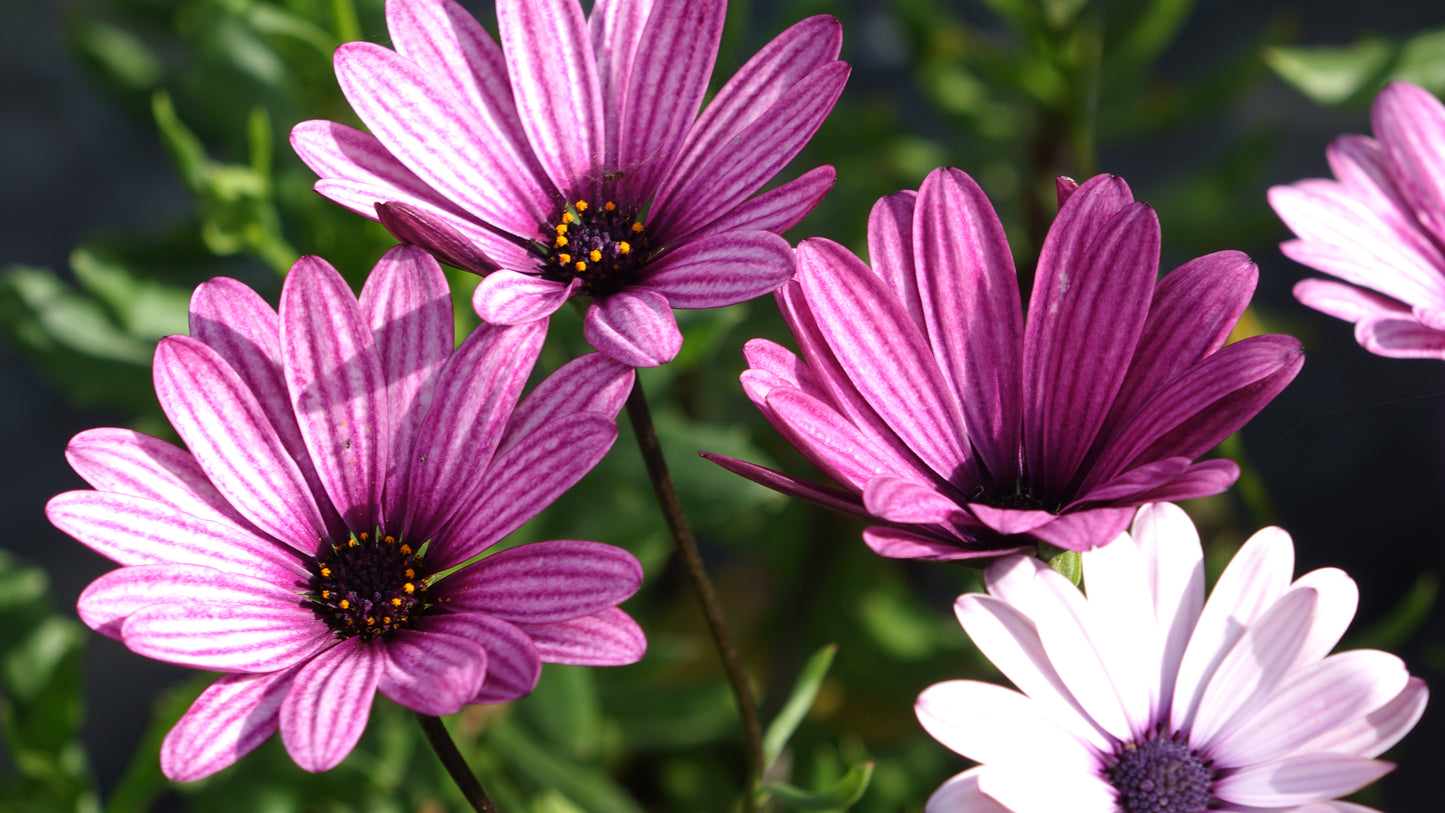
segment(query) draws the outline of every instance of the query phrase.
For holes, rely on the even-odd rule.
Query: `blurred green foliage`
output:
[[[1193,0],[987,0],[975,8],[941,0],[838,4],[824,0],[734,1],[715,78],[725,78],[777,31],[810,13],[841,15],[850,59],[866,52],[873,76],[859,68],[826,126],[783,179],[822,162],[838,167],[838,187],[791,236],[829,235],[863,254],[866,214],[877,197],[917,185],[937,165],[961,166],[977,178],[998,207],[1025,277],[1053,213],[1055,176],[1098,172],[1101,155],[1187,129],[1234,106],[1266,76],[1265,65],[1321,103],[1361,104],[1388,78],[1408,78],[1445,91],[1444,32],[1330,48],[1287,48],[1276,29],[1241,33],[1239,47],[1177,80],[1153,71],[1191,15]],[[383,229],[314,195],[313,177],[285,147],[288,128],[307,118],[355,122],[331,75],[331,52],[341,41],[387,41],[380,0],[79,0],[66,6],[69,46],[119,106],[154,127],[194,205],[190,216],[147,233],[97,237],[76,248],[67,271],[14,266],[0,273],[0,322],[7,340],[76,404],[106,407],[134,426],[165,433],[150,386],[149,359],[157,338],[186,330],[186,304],[194,284],[217,274],[236,276],[273,299],[281,276],[298,254],[320,253],[357,284],[392,240]],[[770,301],[678,316],[688,339],[675,363],[642,373],[669,462],[771,723],[767,744],[769,809],[914,811],[963,761],[925,736],[911,714],[917,692],[934,681],[965,676],[997,677],[947,612],[954,596],[979,584],[968,568],[883,561],[860,544],[859,524],[783,498],[696,457],[700,448],[804,474],[809,467],[759,416],[737,386],[742,341],[760,335],[791,343]],[[640,557],[647,581],[626,607],[647,629],[651,649],[642,663],[614,670],[547,666],[535,693],[505,707],[471,707],[449,723],[470,761],[503,811],[543,813],[730,810],[737,799],[742,756],[733,705],[624,423],[616,448],[591,475],[510,540],[583,537],[623,545]],[[43,575],[0,554],[0,685],[12,772],[0,777],[0,807],[36,811],[101,810],[80,744],[79,627],[46,609]],[[406,711],[379,699],[361,746],[339,769],[314,777],[294,768],[275,739],[228,771],[176,790],[189,809],[208,811],[428,811],[461,809],[462,802]],[[1258,129],[1232,135],[1187,162],[1155,189],[1135,189],[1162,213],[1166,250],[1200,253],[1249,242],[1274,226],[1259,190],[1275,134]],[[155,761],[162,736],[206,682],[200,678],[159,698],[155,723],[103,807],[109,813],[141,812],[168,787]],[[1370,636],[1400,643],[1415,634],[1435,599],[1435,580],[1422,582]],[[579,318],[555,317],[538,376],[584,350]],[[471,275],[453,272],[459,327],[469,328]],[[1218,501],[1204,507],[1206,537],[1232,521]],[[1211,547],[1211,564],[1229,551]]]

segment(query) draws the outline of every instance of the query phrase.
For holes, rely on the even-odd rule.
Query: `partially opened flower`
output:
[[[945,782],[927,802],[927,813],[1057,813],[1201,813],[1205,811],[1347,813],[1370,809],[1335,800],[1373,782],[1394,767],[1376,758],[1411,730],[1424,710],[1428,689],[1396,656],[1372,649],[1329,654],[1353,618],[1359,594],[1353,581],[1337,568],[1318,569],[1291,581],[1294,559],[1291,538],[1279,528],[1264,529],[1247,541],[1221,576],[1206,603],[1200,539],[1188,517],[1174,505],[1158,504],[1142,508],[1129,535],[1082,557],[1088,596],[1034,557],[1010,556],[991,564],[984,575],[989,594],[965,594],[956,601],[957,616],[976,645],[1019,690],[964,679],[933,685],[919,696],[915,710],[926,731],[951,749],[982,764]]]
[[[1394,82],[1376,97],[1372,113],[1374,136],[1342,135],[1326,151],[1335,180],[1311,179],[1270,189],[1268,201],[1297,237],[1280,245],[1283,252],[1294,260],[1343,280],[1304,279],[1293,290],[1300,303],[1354,324],[1357,342],[1371,352],[1387,357],[1445,359],[1445,106],[1427,91],[1410,83]]]
[[[501,0],[496,4],[501,46],[453,0],[388,0],[387,19],[394,50],[361,41],[341,46],[334,61],[342,90],[371,135],[330,121],[304,121],[292,131],[292,145],[319,177],[317,192],[361,214],[379,219],[400,239],[424,246],[449,263],[486,275],[473,298],[477,313],[489,323],[514,324],[550,315],[573,295],[590,296],[583,333],[594,348],[631,366],[656,366],[674,358],[683,340],[670,308],[706,308],[735,304],[776,289],[792,272],[790,247],[779,235],[808,213],[833,183],[832,167],[820,167],[761,196],[756,194],[811,138],[840,95],[849,67],[839,60],[840,25],[829,15],[804,19],[773,40],[720,89],[700,116],[723,27],[726,0],[598,0],[587,18],[576,0]]]
[[[399,246],[378,263],[358,300],[335,270],[317,257],[302,258],[287,277],[278,314],[250,289],[231,279],[214,279],[198,287],[191,302],[191,336],[168,336],[157,347],[154,369],[157,398],[189,450],[125,429],[97,429],[77,434],[66,451],[72,466],[96,489],[58,494],[46,508],[53,524],[121,565],[85,589],[77,607],[86,624],[152,659],[227,673],[205,691],[163,741],[160,764],[172,780],[195,780],[228,766],[279,730],[289,754],[306,771],[329,770],[349,753],[364,730],[375,691],[425,715],[449,715],[469,703],[504,702],[532,691],[542,663],[621,664],[638,660],[646,644],[637,625],[615,606],[638,589],[641,571],[633,555],[612,546],[582,541],[548,541],[510,548],[446,574],[491,547],[567,489],[599,460],[616,437],[615,417],[631,385],[632,369],[592,353],[563,366],[517,403],[543,341],[545,324],[479,328],[454,350],[450,296],[440,267],[420,248]]]
[[[1123,179],[1101,175],[1076,188],[1061,182],[1062,207],[1043,244],[1026,321],[1011,254],[997,216],[979,187],[959,170],[939,169],[919,189],[880,199],[868,224],[872,269],[828,239],[806,239],[797,250],[798,275],[776,297],[801,351],[801,357],[766,339],[748,342],[743,385],[749,396],[786,438],[844,489],[814,485],[752,464],[713,456],[717,462],[759,483],[885,524],[865,530],[866,543],[886,557],[944,560],[996,556],[1041,542],[1076,552],[1103,545],[1118,536],[1142,502],[1214,495],[1235,482],[1239,467],[1227,460],[1196,461],[1265,406],[1297,373],[1303,361],[1298,341],[1286,336],[1258,336],[1224,346],[1253,291],[1257,268],[1238,252],[1219,252],[1186,263],[1156,284],[1161,233],[1153,209],[1135,201]]]

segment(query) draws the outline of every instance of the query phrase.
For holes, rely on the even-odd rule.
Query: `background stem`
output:
[[[465,761],[446,729],[442,720],[437,717],[416,713],[417,717],[428,742],[436,753],[467,801],[477,813],[498,813],[496,808]]]

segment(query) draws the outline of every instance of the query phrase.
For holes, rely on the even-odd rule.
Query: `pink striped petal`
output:
[[[920,309],[931,350],[963,411],[969,440],[986,468],[996,480],[1011,480],[1018,476],[1021,414],[1020,356],[1024,327],[1016,270],[1003,228],[990,202],[972,178],[957,170],[939,169],[929,175],[918,192],[912,247]]]
[[[1122,473],[1095,487],[1069,504],[1066,508],[1078,506],[1085,503],[1128,502],[1138,505],[1141,501],[1133,499],[1134,495],[1141,494],[1172,482],[1190,468],[1193,459],[1185,457],[1169,457],[1159,460],[1154,460]]]
[[[494,458],[485,474],[485,487],[467,503],[482,508],[461,514],[446,535],[447,545],[434,545],[427,558],[436,557],[437,567],[444,568],[460,563],[483,551],[533,517],[579,480],[602,458],[615,440],[617,429],[614,419],[594,413],[579,413],[559,418],[516,441],[503,453]]]
[[[689,240],[646,266],[643,277],[638,284],[663,295],[673,308],[712,308],[736,304],[774,291],[793,275],[793,250],[785,239],[767,231],[733,231],[716,234],[709,238]]]
[[[584,337],[593,348],[613,359],[633,367],[656,367],[671,361],[680,349],[683,339],[666,297],[654,291],[634,288],[624,290],[594,302],[588,307],[584,321]]]
[[[582,186],[604,148],[604,104],[586,22],[576,0],[501,0],[497,4],[498,28],[523,126],[539,162],[554,185],[568,197],[590,197],[591,190]],[[544,216],[535,222],[549,222]]]
[[[219,355],[205,344],[186,336],[171,336],[161,340],[156,349],[154,375],[157,398],[170,421],[212,483],[239,512],[259,528],[304,553],[313,553],[318,540],[330,534],[314,496],[291,451],[283,444],[251,390]]]
[[[741,374],[746,377],[749,373],[761,373],[775,376],[782,386],[790,386],[818,396],[824,391],[812,371],[798,355],[770,340],[758,338],[745,343],[743,352],[750,369]],[[757,395],[765,400],[767,390],[758,390]],[[743,388],[747,389],[748,383],[745,379]],[[760,398],[754,398],[757,404]]]
[[[288,753],[300,768],[313,773],[329,770],[339,764],[352,750],[365,729],[375,692],[384,669],[385,659],[380,647],[351,637],[316,657],[298,672],[291,690],[282,703],[279,714],[279,726],[282,740]]]
[[[722,217],[692,233],[690,239],[697,240],[704,237],[725,232],[763,230],[778,234],[786,232],[808,215],[831,189],[836,181],[836,169],[826,165],[812,169],[795,179],[743,202]]]
[[[161,564],[125,567],[106,573],[91,583],[81,594],[77,603],[77,610],[81,620],[93,629],[113,639],[121,640],[121,625],[127,616],[149,605],[196,601],[219,605],[287,605],[299,603],[297,593],[256,578],[195,565]]]
[[[924,314],[914,251],[914,223],[918,194],[915,190],[905,190],[879,198],[871,210],[868,223],[868,250],[872,270],[881,277],[903,305],[918,328],[926,334],[928,329]],[[957,224],[949,224],[951,230]]]
[[[385,386],[385,400],[391,434],[387,446],[383,518],[402,516],[405,512],[405,490],[416,441],[431,406],[437,378],[454,348],[454,333],[451,298],[446,278],[434,259],[417,247],[397,246],[386,253],[367,278],[359,300],[360,311],[373,336]]]
[[[799,480],[788,475],[751,463],[703,451],[698,454],[734,473],[786,495],[804,499],[827,508],[867,520],[873,519],[856,494],[840,489]]]
[[[596,0],[587,21],[596,58],[597,73],[603,101],[605,146],[602,167],[617,168],[620,149],[619,143],[622,129],[620,122],[622,104],[637,46],[643,41],[642,34],[653,7],[655,0]]]
[[[485,475],[545,337],[547,323],[540,321],[509,327],[479,326],[452,355],[439,380],[431,408],[418,435],[406,491],[412,503],[403,536],[420,541],[433,538],[456,513],[473,504],[474,497],[489,484]]]
[[[1056,515],[1048,511],[1023,509],[999,508],[980,503],[970,503],[967,508],[981,523],[998,534],[1005,535],[1028,533],[1057,519]]]
[[[386,401],[386,384],[369,323],[344,279],[328,263],[317,257],[303,257],[292,267],[282,290],[280,312],[283,367],[301,431],[332,504],[338,509],[352,533],[373,532],[378,525],[382,488],[386,476],[391,430]]]
[[[681,177],[676,166],[652,205],[658,216],[649,218],[648,231],[664,241],[679,238],[710,223],[721,212],[726,212],[750,197],[789,162],[814,135],[840,96],[850,70],[845,62],[832,62],[818,69],[789,89],[770,107],[764,110],[759,99],[749,100],[758,112],[746,125],[717,146],[695,176]]]
[[[483,647],[470,639],[428,628],[424,630],[398,630],[388,636],[382,649],[385,662],[377,689],[395,702],[418,713],[433,716],[445,716],[459,711],[479,690],[487,671],[488,657]]]
[[[228,767],[266,741],[278,728],[279,710],[285,696],[290,690],[296,669],[264,674],[227,674],[215,681],[201,694],[164,738],[159,754],[161,770],[171,781],[188,782],[204,778]]]
[[[488,117],[467,114],[470,106],[451,89],[413,61],[367,41],[343,44],[335,53],[336,74],[340,87],[357,116],[366,124],[379,143],[420,179],[444,198],[490,224],[528,240],[537,236],[537,225],[555,217],[554,191],[537,170],[537,164],[520,145],[513,145]],[[488,178],[488,183],[476,183],[476,178]]]
[[[333,633],[310,609],[302,606],[301,596],[293,594],[289,603],[243,604],[209,604],[203,596],[182,602],[146,605],[129,614],[122,623],[121,634],[125,645],[136,653],[158,660],[199,669],[235,672],[270,672],[286,668],[316,655],[336,643]]]
[[[969,547],[965,541],[939,539],[901,529],[879,526],[864,529],[863,541],[875,553],[886,558],[899,559],[915,559],[923,561],[961,561],[994,558],[1021,552],[1031,548],[1018,546],[1002,548],[987,548]]]
[[[1224,492],[1236,482],[1240,475],[1239,466],[1230,460],[1215,459],[1193,464],[1181,475],[1169,482],[1146,491],[1135,493],[1126,500],[1131,504],[1170,502],[1215,495]]]
[[[1309,754],[1291,757],[1263,765],[1246,767],[1216,781],[1213,786],[1213,795],[1221,801],[1258,808],[1293,808],[1298,805],[1334,799],[1355,792],[1393,770],[1394,764],[1341,754]]]
[[[633,369],[598,353],[589,353],[568,362],[551,374],[528,393],[514,411],[497,453],[503,454],[520,442],[524,442],[543,425],[573,414],[591,412],[615,419],[632,390],[635,374]]]
[[[830,241],[812,237],[798,248],[798,279],[829,346],[846,371],[847,377],[893,432],[939,476],[948,479],[972,466],[970,450],[960,432],[963,422],[955,400],[922,335],[882,281],[846,249]]]
[[[1363,320],[1356,325],[1356,339],[1362,347],[1378,355],[1395,358],[1414,358],[1445,359],[1445,332],[1421,325],[1414,319],[1385,319]]]
[[[637,208],[653,195],[664,173],[669,169],[700,109],[716,59],[725,18],[726,0],[676,0],[654,4],[637,41],[646,45],[634,49],[628,65],[624,95],[610,98],[606,104],[620,103],[621,111],[617,119],[620,130],[619,166],[629,174],[626,183],[628,207]]]
[[[483,321],[496,325],[517,325],[548,317],[565,304],[581,285],[581,279],[575,279],[566,284],[529,274],[506,270],[500,270],[487,275],[478,285],[473,294],[473,309]]]
[[[115,428],[98,428],[81,432],[72,438],[66,449],[66,457],[72,468],[96,490],[153,500],[174,508],[178,512],[219,524],[233,524],[249,533],[255,533],[249,523],[237,513],[211,483],[190,454],[165,441],[131,430]]]
[[[1414,84],[1397,81],[1389,84],[1378,94],[1372,108],[1372,124],[1374,132],[1395,170],[1394,176],[1401,184],[1406,197],[1413,202],[1416,214],[1437,240],[1445,240],[1445,107],[1433,94]]]
[[[872,476],[867,482],[863,491],[864,504],[870,514],[883,520],[909,524],[952,524],[966,521],[964,512],[957,503],[942,494],[934,487],[887,474]]]
[[[1059,515],[1054,521],[1030,531],[1032,537],[1062,549],[1083,552],[1107,545],[1126,529],[1133,518],[1135,511],[1134,505],[1122,508],[1106,507],[1087,509]]]
[[[276,584],[288,584],[294,579],[310,577],[293,550],[229,524],[221,524],[184,514],[164,504],[138,497],[89,491],[71,491],[53,497],[46,506],[47,518],[58,528],[104,556],[123,565],[188,564],[214,568],[229,573],[252,576]]]
[[[880,474],[891,474],[925,482],[938,482],[938,478],[927,468],[881,449],[842,416],[820,400],[797,390],[780,387],[771,391],[766,402],[775,426],[806,457],[831,477],[850,489],[861,494],[869,480]]]
[[[635,593],[641,583],[642,571],[635,557],[622,549],[600,543],[565,540],[532,543],[495,553],[451,576],[455,582],[448,585],[449,609],[460,612],[481,612],[507,621],[537,624],[554,623],[591,614],[618,604]]]
[[[400,201],[375,202],[376,216],[382,225],[401,242],[423,248],[450,265],[480,275],[487,275],[501,266],[484,252],[475,238],[477,230],[459,228],[456,220],[438,215],[426,207]],[[508,260],[514,260],[510,252],[500,256]],[[466,231],[472,232],[473,238],[467,237]]]
[[[534,689],[540,676],[541,658],[530,636],[517,625],[481,613],[461,612],[431,616],[426,619],[424,631],[428,633],[437,631],[471,640],[483,648],[487,655],[486,677],[476,692],[467,702],[474,703],[491,703],[506,702],[528,694]]]
[[[620,609],[608,608],[592,615],[557,623],[537,625],[522,624],[517,625],[532,638],[544,662],[575,665],[602,666],[627,665],[641,660],[646,650],[646,641],[643,632],[633,619]]]

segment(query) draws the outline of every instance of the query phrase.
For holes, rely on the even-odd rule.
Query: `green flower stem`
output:
[[[747,764],[747,773],[743,809],[749,813],[757,809],[754,798],[761,781],[763,766],[762,730],[751,688],[713,587],[704,567],[695,539],[685,517],[665,461],[639,376],[635,381],[627,402],[627,410],[660,507],[675,542],[679,555],[697,596],[734,695],[743,729]]]
[[[454,743],[440,718],[418,713],[416,715],[427,740],[454,781],[476,813],[497,813],[497,809],[487,795]]]

